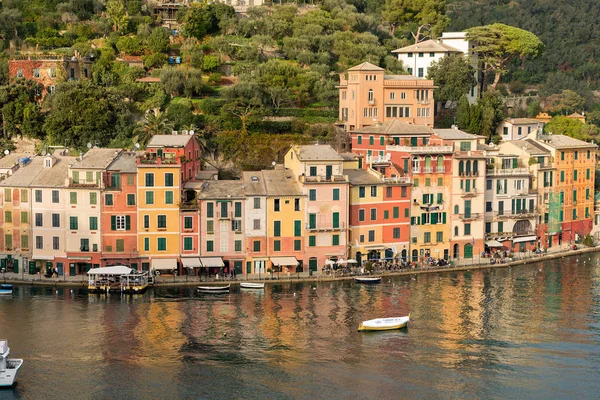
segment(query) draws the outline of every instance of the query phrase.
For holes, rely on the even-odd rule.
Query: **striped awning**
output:
[[[224,267],[224,265],[222,257],[200,257],[200,261],[203,267],[213,267],[220,268]]]
[[[201,262],[199,257],[187,257],[183,258],[182,256],[181,261],[184,268],[198,268],[202,266]]]
[[[173,270],[177,269],[177,259],[175,258],[166,258],[164,259],[152,259],[152,267],[151,265],[152,270]]]
[[[298,260],[294,257],[290,256],[288,257],[271,257],[271,260],[274,265],[281,266],[297,266],[298,264]]]

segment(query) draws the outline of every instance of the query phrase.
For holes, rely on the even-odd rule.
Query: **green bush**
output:
[[[142,57],[145,66],[147,68],[159,68],[166,64],[168,58],[166,54],[158,53],[157,53]]]
[[[221,99],[216,99],[209,98],[202,100],[200,108],[204,114],[211,115],[220,115],[221,109],[225,102],[225,100]]]

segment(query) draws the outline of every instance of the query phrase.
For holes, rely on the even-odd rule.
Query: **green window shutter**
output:
[[[97,217],[90,217],[89,220],[90,230],[97,230],[98,228],[98,221]]]
[[[206,204],[207,208],[207,217],[209,218],[213,218],[214,214],[214,203],[210,202],[209,202]]]
[[[235,202],[235,216],[236,218],[240,218],[242,215],[242,203],[240,202]]]
[[[78,184],[79,182],[79,172],[77,171],[73,171],[72,175],[73,183]]]
[[[437,224],[438,222],[438,213],[432,213],[431,216],[431,224]]]
[[[309,214],[309,228],[314,229],[316,228],[316,214]]]
[[[513,168],[516,168],[514,169],[518,168],[518,160],[519,159],[515,158],[513,160]]]
[[[334,212],[333,215],[333,228],[339,228],[340,225],[339,220],[339,212]]]
[[[90,192],[90,204],[95,205],[97,204],[97,193],[95,192]]]
[[[280,237],[281,235],[281,221],[274,221],[274,236],[276,237]]]
[[[443,201],[443,195],[442,193],[438,193],[437,196],[437,204],[441,204]]]
[[[112,215],[111,218],[111,230],[114,231],[116,230],[116,216]]]
[[[278,251],[277,252],[281,250],[281,241],[279,240],[275,240],[274,243],[274,251]]]
[[[77,204],[77,192],[70,192],[70,204]]]
[[[393,207],[393,218],[399,218],[399,207]]]
[[[357,144],[360,144],[358,145],[362,144],[362,137],[363,136],[359,135],[357,137]]]
[[[333,200],[339,200],[340,198],[340,189],[336,189],[338,188],[334,189],[333,190]],[[588,171],[589,173],[589,170]]]
[[[417,225],[421,225],[421,217],[417,217]]]
[[[332,245],[336,246],[339,245],[339,235],[333,235],[332,238]]]
[[[388,210],[384,210],[384,219],[389,219],[389,212]]]
[[[316,236],[309,236],[309,246],[312,247],[316,246]]]
[[[590,177],[590,169],[587,169],[586,172],[586,179],[588,179],[589,181]]]
[[[130,217],[128,214],[125,219],[126,221],[126,229],[127,231],[131,230],[131,224]]]
[[[300,251],[301,249],[301,242],[303,241],[296,239],[298,240],[294,240],[294,250],[296,251]]]
[[[261,246],[261,242],[259,241],[254,241],[253,244],[253,251],[256,252],[260,252]]]
[[[165,204],[173,204],[174,199],[174,195],[172,191],[166,191],[165,194]]]
[[[442,213],[442,223],[445,224],[446,224],[446,212]]]
[[[299,220],[295,220],[294,223],[294,236],[298,237],[301,236],[301,221]]]
[[[190,237],[185,237],[184,240],[184,250],[192,250],[193,248],[193,239]]]
[[[145,239],[144,237],[144,251],[149,251],[150,249],[150,238],[146,237]]]

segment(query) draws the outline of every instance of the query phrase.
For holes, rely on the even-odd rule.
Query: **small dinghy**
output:
[[[401,329],[407,327],[410,320],[410,313],[408,316],[391,318],[379,318],[362,322],[358,327],[358,331],[375,331],[394,330]]]
[[[259,283],[245,282],[241,282],[240,285],[241,288],[250,289],[264,289],[265,285],[264,283]]]
[[[11,387],[15,385],[19,369],[23,363],[23,359],[10,359],[8,358],[10,351],[7,340],[3,339],[0,339],[0,387]]]
[[[359,283],[380,283],[382,278],[380,277],[354,277],[355,281]]]
[[[225,286],[198,286],[198,290],[203,292],[207,292],[222,293],[229,292],[230,288],[229,284]]]
[[[13,290],[13,285],[11,284],[0,284],[0,295],[8,295],[12,294]]]

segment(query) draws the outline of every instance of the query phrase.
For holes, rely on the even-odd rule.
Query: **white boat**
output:
[[[380,277],[354,277],[355,281],[359,283],[380,283],[382,278]]]
[[[11,295],[13,291],[13,285],[11,284],[0,284],[0,295]]]
[[[7,359],[10,352],[7,340],[3,339],[0,339],[0,387],[11,387],[15,385],[19,369],[23,363],[23,359]]]
[[[405,328],[409,324],[410,318],[410,313],[408,316],[391,318],[380,318],[364,321],[358,326],[358,331],[374,331],[393,330]]]
[[[265,283],[259,283],[245,282],[241,282],[240,285],[241,288],[252,289],[264,289],[265,285]]]
[[[198,290],[208,292],[229,292],[230,288],[229,284],[225,286],[198,286]]]

